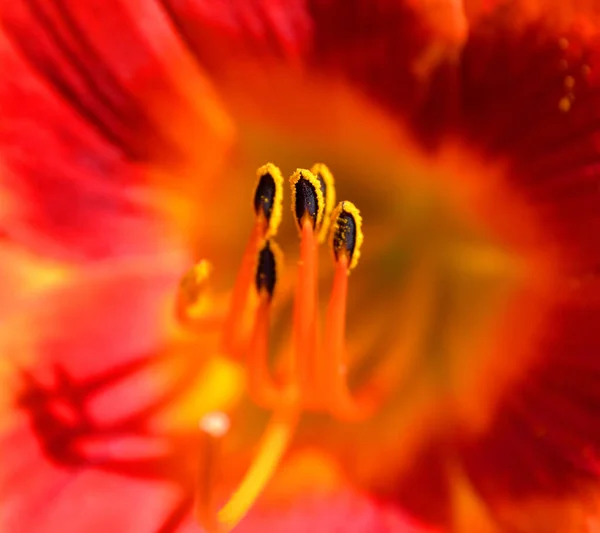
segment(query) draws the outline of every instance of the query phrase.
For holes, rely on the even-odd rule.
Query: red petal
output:
[[[472,29],[470,42],[465,50],[462,69],[463,103],[461,134],[475,147],[492,157],[501,157],[511,162],[507,175],[508,186],[526,200],[559,253],[558,268],[560,275],[552,295],[552,310],[545,319],[542,336],[536,349],[541,356],[539,364],[526,377],[523,384],[509,392],[494,424],[483,438],[470,441],[464,449],[464,457],[474,484],[490,496],[525,498],[543,494],[556,497],[576,494],[589,481],[598,477],[597,460],[600,454],[600,433],[594,430],[596,413],[600,405],[600,367],[595,356],[600,350],[600,339],[596,325],[600,319],[600,287],[595,278],[600,262],[599,217],[600,191],[597,186],[596,169],[599,160],[596,117],[599,78],[595,72],[600,64],[597,37],[574,26],[557,33],[543,21],[534,21],[510,33],[510,20],[497,17],[484,20]]]
[[[242,521],[236,530],[240,533],[250,533],[266,531],[283,531],[291,533],[301,533],[309,531],[313,533],[327,533],[335,531],[350,533],[434,533],[433,529],[427,528],[401,513],[397,508],[376,502],[367,496],[347,490],[341,490],[331,494],[305,495],[271,509],[257,507]]]
[[[1,338],[6,357],[2,369],[4,388],[0,400],[3,407],[0,446],[4,466],[0,470],[1,527],[8,531],[105,531],[110,526],[122,531],[156,531],[156,524],[168,519],[169,512],[185,495],[174,483],[166,484],[160,473],[168,462],[169,450],[155,443],[142,431],[136,442],[136,416],[160,400],[156,376],[148,373],[134,380],[127,394],[113,395],[111,402],[104,401],[101,410],[94,406],[97,396],[104,397],[106,388],[136,375],[144,365],[149,365],[165,334],[164,313],[182,263],[177,257],[151,262],[107,264],[70,285],[38,299],[20,315],[4,322]],[[140,501],[140,517],[122,506]],[[137,470],[138,476],[122,477],[114,474]],[[100,446],[104,435],[113,437],[112,444]],[[81,446],[94,445],[92,454]],[[151,507],[142,512],[142,501]]]
[[[423,91],[423,80],[444,59],[456,56],[466,36],[466,20],[459,3],[451,0],[430,3],[411,0],[400,2],[393,0],[356,0],[344,1],[294,0],[267,2],[258,0],[214,4],[190,0],[179,2],[166,0],[164,4],[170,17],[200,64],[206,67],[231,100],[236,100],[236,92],[256,92],[259,99],[279,81],[281,73],[269,71],[267,67],[280,64],[283,58],[286,69],[304,65],[314,73],[323,73],[330,78],[344,78],[378,102],[404,114],[411,115],[416,106],[426,95]],[[258,77],[271,82],[267,89],[259,83]],[[296,83],[307,82],[303,70]],[[260,64],[249,68],[258,59]]]
[[[194,170],[206,183],[214,170],[228,128],[206,86],[199,87],[198,80],[188,87],[209,111],[186,101],[174,69],[186,67],[184,50],[158,6],[151,2],[87,2],[6,0],[1,3],[0,61],[3,72],[11,72],[0,81],[0,108],[3,118],[0,128],[1,183],[4,190],[0,224],[8,237],[39,252],[76,260],[134,254],[156,250],[167,229],[159,217],[155,198],[156,174],[166,174],[175,182],[181,147],[177,135],[193,138],[206,151],[196,157]],[[196,164],[210,153],[214,160],[211,164]],[[184,115],[187,121],[185,131],[176,132]]]
[[[431,148],[448,140],[457,140],[488,162],[505,166],[505,187],[531,211],[555,255],[556,279],[547,297],[550,310],[542,314],[543,325],[535,343],[526,350],[538,360],[518,385],[506,390],[494,421],[483,433],[444,437],[445,446],[428,448],[403,483],[401,501],[408,502],[415,511],[436,521],[446,521],[451,514],[447,465],[458,455],[471,482],[503,524],[522,519],[518,531],[560,530],[558,513],[590,512],[599,474],[600,438],[596,420],[600,405],[600,338],[597,325],[600,321],[600,285],[596,279],[600,263],[600,190],[598,186],[599,151],[597,118],[600,58],[597,28],[590,32],[591,19],[583,25],[549,23],[545,16],[516,20],[510,9],[480,19],[471,28],[458,70],[440,69],[434,78],[426,101],[414,118],[414,127],[424,144]],[[517,326],[502,340],[506,358],[521,360],[523,354],[514,343],[520,332]],[[543,517],[519,517],[514,508],[528,504],[541,506]],[[414,486],[422,488],[423,499],[415,495]],[[500,208],[510,214],[510,204]]]

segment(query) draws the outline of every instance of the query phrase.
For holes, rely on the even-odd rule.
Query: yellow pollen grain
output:
[[[571,108],[571,99],[567,96],[565,96],[560,99],[558,106],[559,110],[564,113],[568,112]]]
[[[583,66],[582,64],[581,71],[582,75],[585,77],[589,76],[591,69],[589,65],[585,64]]]
[[[565,88],[570,89],[572,89],[575,85],[575,78],[572,76],[566,76],[564,80],[564,84]]]
[[[569,42],[567,38],[563,37],[559,39],[558,44],[561,50],[567,50],[569,47]]]

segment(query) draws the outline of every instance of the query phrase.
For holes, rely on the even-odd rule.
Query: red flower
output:
[[[2,384],[0,523],[8,531],[187,531],[197,527],[191,511],[207,515],[212,498],[228,497],[250,465],[259,465],[252,487],[264,489],[255,503],[238,530],[421,531],[421,522],[457,530],[576,531],[594,527],[599,437],[594,425],[598,402],[598,206],[596,99],[598,80],[598,17],[594,6],[498,1],[463,5],[453,1],[300,1],[273,2],[6,0],[1,4],[0,173],[2,188]],[[310,297],[317,279],[312,231],[297,210],[302,248],[297,291],[293,299],[294,276],[255,262],[276,233],[260,213],[252,230],[252,174],[267,160],[289,171],[324,160],[336,172],[338,196],[356,201],[364,219],[366,238],[360,264],[349,281],[347,346],[333,333],[343,322],[349,234],[338,233],[335,284],[320,352],[311,326],[318,309]],[[292,392],[256,407],[266,396],[264,371],[279,369],[256,358],[268,311],[273,315],[271,342],[276,361],[293,361]],[[269,409],[279,412],[289,399],[301,421],[284,454],[277,436],[291,428],[295,417],[286,415],[266,445],[258,445]],[[365,390],[373,410],[362,420],[347,421],[337,394],[347,378],[353,390]],[[233,427],[223,439],[198,431],[198,422],[213,411],[228,413]],[[241,261],[254,299],[229,295],[245,241],[251,233],[249,261]],[[175,295],[180,309],[202,324],[201,333],[182,330],[173,319]],[[215,268],[213,293],[207,287],[206,262],[200,262],[177,294],[179,278],[198,259],[209,259]],[[279,240],[294,256],[292,219],[285,215]],[[298,174],[320,204],[314,173]],[[348,366],[348,375],[331,363],[332,353]],[[332,269],[320,260],[324,283],[332,278]]]

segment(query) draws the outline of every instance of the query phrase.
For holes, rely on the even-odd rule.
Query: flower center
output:
[[[256,455],[246,475],[229,501],[217,511],[214,501],[213,479],[219,466],[214,457],[229,426],[227,416],[220,412],[208,414],[199,424],[206,441],[205,459],[199,484],[198,519],[209,532],[232,528],[251,506],[273,473],[292,436],[300,414],[305,411],[326,413],[339,420],[358,421],[369,417],[381,402],[382,391],[370,388],[355,396],[347,386],[346,311],[349,272],[357,265],[363,238],[361,216],[353,203],[344,200],[335,207],[335,189],[332,175],[324,164],[315,164],[311,170],[298,169],[290,179],[293,212],[300,239],[300,255],[294,301],[291,351],[276,360],[276,372],[272,371],[269,362],[269,329],[272,304],[281,270],[282,254],[274,239],[281,221],[283,190],[283,179],[278,168],[269,163],[258,169],[254,198],[255,221],[234,287],[228,311],[223,319],[222,349],[228,357],[245,362],[249,395],[256,404],[273,412]],[[183,279],[177,307],[178,315],[187,324],[192,322],[194,306],[198,305],[210,271],[207,263],[201,260]],[[335,265],[333,284],[326,314],[323,339],[320,339],[318,324],[318,246],[328,238]],[[202,327],[205,317],[195,324]]]

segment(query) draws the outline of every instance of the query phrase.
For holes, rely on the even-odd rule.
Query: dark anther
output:
[[[254,201],[254,209],[257,216],[262,209],[263,213],[267,222],[270,220],[273,208],[276,190],[276,184],[274,179],[271,174],[267,173],[261,176],[255,192]]]
[[[335,227],[333,237],[333,248],[336,259],[338,259],[340,252],[345,252],[349,260],[351,260],[355,250],[357,234],[357,227],[355,219],[352,213],[342,210],[335,222]]]
[[[295,184],[295,214],[297,218],[299,226],[301,227],[305,216],[310,216],[314,229],[316,226],[319,207],[317,193],[313,184],[307,179],[303,177],[300,177]]]
[[[268,240],[259,253],[258,264],[256,275],[256,286],[259,293],[264,289],[268,293],[269,299],[272,298],[276,282],[276,263],[275,256]]]

